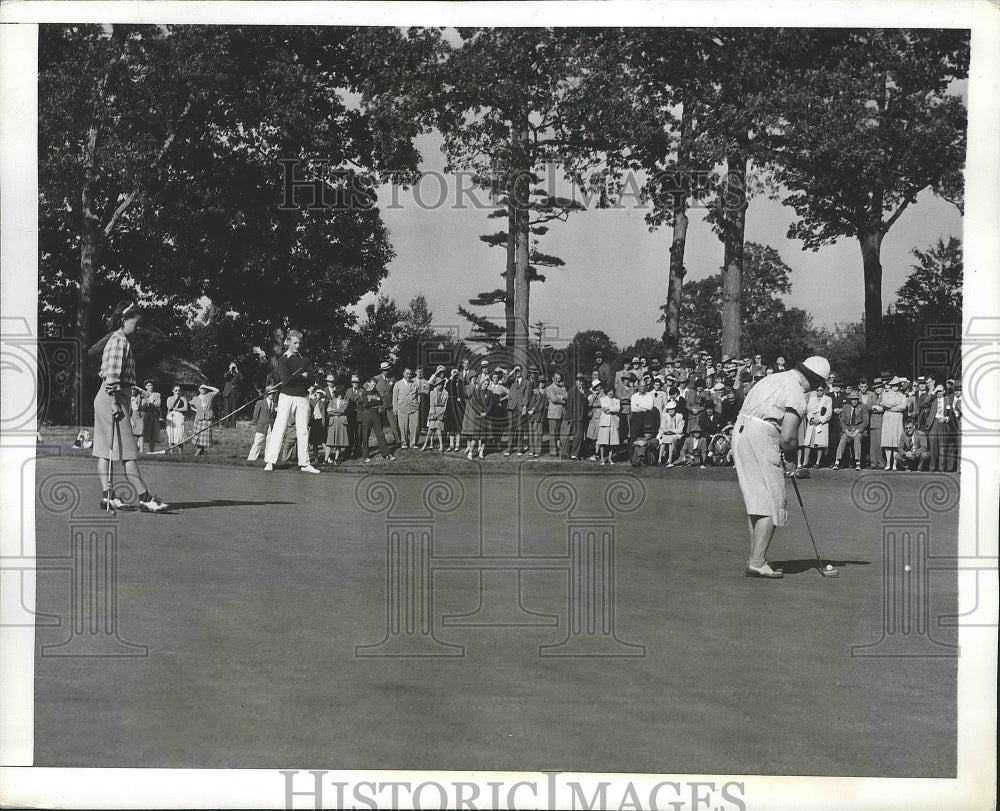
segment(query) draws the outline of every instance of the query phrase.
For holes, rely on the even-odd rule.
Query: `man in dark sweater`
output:
[[[277,404],[274,423],[266,445],[265,456],[265,471],[271,471],[278,458],[281,444],[290,414],[294,414],[297,442],[298,463],[301,470],[307,473],[319,473],[311,464],[309,457],[309,414],[308,390],[315,373],[313,364],[299,352],[302,340],[302,333],[291,329],[288,334],[288,348],[275,362],[275,374],[282,385]]]

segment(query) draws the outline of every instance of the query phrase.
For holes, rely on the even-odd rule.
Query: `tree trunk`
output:
[[[690,168],[688,140],[691,114],[686,93],[682,93],[681,105],[680,135],[677,159],[677,172],[671,199],[672,219],[672,231],[668,275],[668,287],[663,338],[666,360],[672,360],[677,357],[680,347],[680,310],[683,280],[686,273],[684,262],[686,239],[689,221],[687,214],[688,201],[687,186]]]
[[[514,341],[514,323],[515,277],[516,257],[515,234],[517,226],[516,212],[512,199],[512,189],[508,186],[508,215],[506,265],[505,277],[506,285],[505,318],[506,329],[505,338],[505,345],[509,348],[513,347]]]
[[[865,298],[865,365],[868,372],[873,375],[878,375],[881,370],[882,338],[882,299],[881,295],[882,269],[880,258],[880,246],[884,235],[880,229],[864,231],[858,235],[863,259]]]
[[[529,291],[530,285],[528,276],[529,256],[529,189],[530,185],[529,134],[527,115],[523,114],[512,124],[511,131],[515,157],[514,174],[511,186],[511,194],[515,217],[514,240],[514,315],[512,347],[519,363],[523,365],[527,362],[527,355],[529,331]]]
[[[746,187],[747,156],[735,151],[727,157],[727,177],[724,183],[721,216],[724,245],[722,326],[722,353],[735,357],[742,356],[742,280],[744,256],[745,217],[747,208]]]
[[[670,248],[668,291],[665,312],[665,327],[663,337],[666,358],[671,361],[678,355],[680,343],[680,310],[683,280],[685,275],[684,258],[688,225],[688,218],[686,212],[686,200],[674,210],[673,217],[672,242]]]

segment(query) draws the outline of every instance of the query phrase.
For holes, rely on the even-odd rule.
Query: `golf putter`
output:
[[[796,496],[801,508],[803,516],[814,550],[818,564],[818,571],[823,577],[834,578],[839,577],[839,570],[832,568],[826,569],[820,556],[818,550],[805,510],[804,505],[797,483],[797,479],[793,476],[791,479]]]

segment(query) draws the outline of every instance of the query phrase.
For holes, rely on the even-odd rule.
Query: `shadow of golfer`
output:
[[[257,506],[266,505],[286,505],[295,503],[288,501],[245,501],[220,499],[209,501],[171,503],[171,509],[184,510],[212,507]]]
[[[819,562],[815,559],[776,560],[769,561],[772,568],[781,568],[786,575],[800,574],[819,567]],[[823,565],[830,564],[836,569],[854,566],[870,565],[871,561],[861,560],[841,560],[830,558],[823,558]]]

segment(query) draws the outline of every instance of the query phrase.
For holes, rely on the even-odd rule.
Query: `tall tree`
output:
[[[348,353],[353,369],[361,375],[370,375],[377,372],[382,361],[393,362],[398,355],[403,315],[394,301],[381,294],[375,303],[368,304],[365,309],[365,318],[359,325],[348,345]]]
[[[438,127],[443,134],[448,170],[467,170],[495,185],[508,199],[508,248],[513,264],[513,279],[504,295],[513,297],[513,318],[511,342],[516,353],[526,353],[528,345],[530,302],[530,280],[531,184],[547,165],[560,162],[560,142],[556,136],[560,101],[573,74],[573,61],[550,28],[458,29],[463,43],[452,52],[445,65],[443,82],[434,99]]]
[[[815,250],[844,236],[857,239],[861,250],[865,297],[865,341],[867,370],[879,372],[882,337],[882,268],[879,251],[887,233],[921,192],[928,189],[962,206],[962,172],[966,147],[966,108],[955,82],[968,76],[969,32],[960,30],[914,30],[898,29],[856,30],[822,29],[803,34],[798,45],[801,58],[789,63],[780,80],[785,90],[780,108],[781,145],[775,153],[776,177],[791,193],[784,200],[798,215],[788,234]]]

